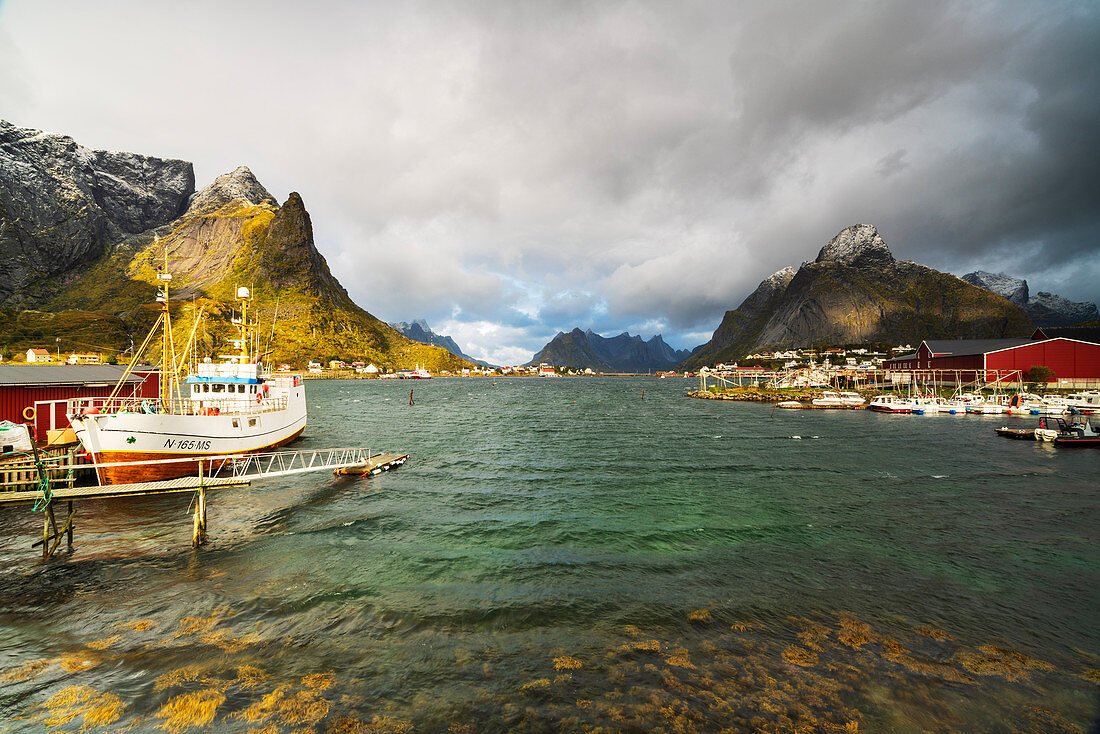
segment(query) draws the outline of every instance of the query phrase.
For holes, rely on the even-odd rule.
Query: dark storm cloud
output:
[[[136,2],[116,4],[9,2],[0,5],[0,97],[12,122],[71,134],[82,144],[192,159],[201,182],[244,162],[279,196],[297,189],[313,216],[318,245],[356,301],[387,320],[424,317],[496,362],[522,362],[556,332],[579,326],[608,334],[636,328],[647,338],[660,329],[676,347],[693,346],[765,276],[810,259],[839,229],[859,221],[876,224],[896,255],[955,272],[979,268],[1027,277],[1032,286],[1080,300],[1100,298],[1097,132],[1100,128],[1100,6],[1093,2],[688,2],[441,2],[405,3],[191,3],[180,7]],[[149,38],[165,51],[134,58],[134,40]]]

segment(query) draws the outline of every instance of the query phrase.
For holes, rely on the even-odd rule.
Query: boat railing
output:
[[[71,416],[85,415],[137,413],[183,415],[217,415],[221,414],[244,415],[253,415],[286,410],[288,406],[288,398],[284,396],[266,397],[259,401],[247,398],[233,399],[210,399],[205,397],[198,399],[187,398],[166,400],[155,398],[125,397],[108,398],[96,397],[71,399],[67,401],[67,414]]]

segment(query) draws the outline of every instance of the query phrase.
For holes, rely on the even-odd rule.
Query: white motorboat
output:
[[[872,411],[891,413],[911,413],[913,409],[913,405],[907,400],[899,396],[891,394],[883,394],[874,397],[868,406]]]
[[[1067,408],[1072,408],[1076,413],[1088,414],[1096,412],[1100,412],[1100,391],[1084,391],[1070,394],[1066,396],[1065,401]]]
[[[841,392],[840,395],[841,402],[846,406],[851,407],[862,407],[866,405],[866,401],[862,396],[855,392]]]
[[[837,392],[829,391],[824,391],[822,397],[813,399],[811,402],[815,407],[834,408],[839,408],[844,407],[844,403],[841,397]]]

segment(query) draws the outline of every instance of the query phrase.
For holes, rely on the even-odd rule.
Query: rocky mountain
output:
[[[170,222],[184,212],[195,185],[193,166],[190,162],[117,152],[88,150],[69,137],[21,128],[0,119],[0,269],[0,304],[22,309],[40,304],[58,291],[53,278],[100,257],[112,243]]]
[[[394,368],[423,363],[433,370],[460,368],[468,363],[447,351],[414,343],[352,302],[315,246],[311,219],[299,194],[293,192],[281,206],[243,165],[196,193],[191,163],[82,149],[68,138],[19,129],[5,123],[0,132],[14,142],[0,146],[0,186],[18,194],[1,202],[0,237],[7,237],[0,252],[0,279],[7,275],[8,295],[0,289],[0,322],[7,323],[0,346],[11,349],[19,342],[52,343],[62,337],[64,350],[83,346],[108,351],[139,341],[155,318],[156,272],[166,267],[172,278],[174,332],[180,345],[187,340],[195,313],[202,307],[208,315],[195,336],[200,353],[215,354],[224,349],[236,286],[247,285],[253,289],[252,312],[264,326],[264,340],[274,360],[292,362],[333,357],[357,358]],[[77,341],[66,332],[73,323],[101,325]]]
[[[615,337],[607,338],[588,330],[584,331],[576,328],[568,333],[559,332],[528,364],[535,365],[542,363],[582,370],[587,368],[597,372],[626,373],[647,373],[672,369],[690,355],[689,350],[675,350],[664,342],[660,334],[644,342],[640,336],[633,336],[625,332]]]
[[[1037,326],[1068,326],[1084,322],[1100,319],[1100,314],[1095,303],[1087,302],[1073,302],[1061,296],[1041,291],[1034,296],[1030,296],[1027,281],[1009,276],[1003,273],[994,274],[983,271],[977,271],[960,276],[967,282],[998,294],[1023,309]]]
[[[449,336],[435,334],[424,319],[418,319],[412,322],[389,322],[389,325],[405,336],[419,343],[442,347],[465,360],[488,367],[493,367],[487,362],[476,359],[464,353],[456,342]]]
[[[1024,312],[1003,298],[951,275],[913,262],[896,260],[873,225],[857,224],[842,231],[821,249],[816,259],[795,271],[788,267],[767,278],[736,310],[728,311],[709,342],[695,351],[682,365],[690,369],[725,361],[731,361],[762,349],[884,341],[916,343],[927,338],[982,338],[1028,336],[1033,326]]]

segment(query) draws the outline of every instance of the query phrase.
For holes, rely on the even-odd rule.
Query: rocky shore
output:
[[[728,388],[724,389],[706,391],[698,390],[687,393],[688,397],[703,399],[743,401],[748,402],[775,403],[783,401],[797,401],[809,408],[813,399],[823,397],[824,389],[811,388],[799,389],[770,390],[754,388]],[[862,396],[869,400],[869,395],[861,392]]]

